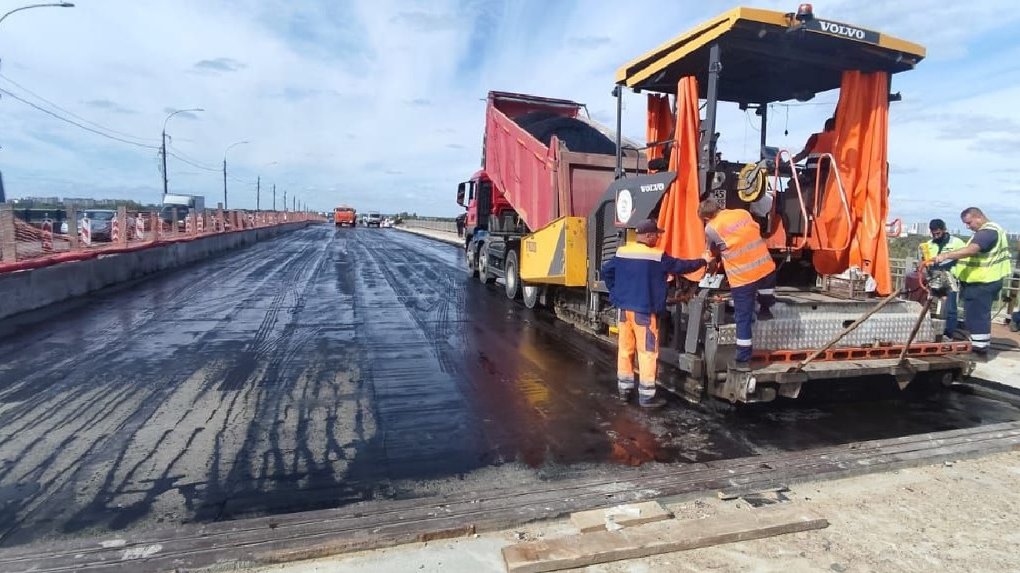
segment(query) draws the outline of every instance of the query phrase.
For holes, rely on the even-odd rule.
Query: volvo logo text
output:
[[[818,23],[822,31],[831,34],[863,41],[866,39],[866,33],[864,30],[836,23],[819,20]]]

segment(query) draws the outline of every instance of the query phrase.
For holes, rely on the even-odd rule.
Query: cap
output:
[[[637,234],[661,233],[665,230],[658,228],[658,227],[656,222],[650,219],[642,220],[635,228]]]

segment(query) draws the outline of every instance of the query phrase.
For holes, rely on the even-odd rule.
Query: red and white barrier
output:
[[[193,217],[190,215],[185,218],[185,232],[188,236],[192,234],[192,221]]]
[[[120,240],[120,232],[121,222],[119,218],[115,216],[111,221],[110,238],[111,242],[117,244]]]
[[[91,246],[92,242],[91,227],[91,220],[86,217],[81,220],[80,224],[80,228],[79,232],[81,243],[86,246]]]
[[[144,219],[142,214],[138,213],[135,217],[135,238],[139,240],[144,239]]]
[[[197,215],[197,230],[199,234],[203,234],[205,227],[205,220],[206,216],[204,212],[203,214]]]
[[[45,253],[49,253],[53,252],[53,222],[49,219],[45,219],[42,224],[42,234],[41,238],[42,246],[42,251]]]

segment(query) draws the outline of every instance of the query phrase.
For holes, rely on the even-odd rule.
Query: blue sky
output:
[[[255,177],[263,176],[262,205],[267,207],[272,183],[322,210],[344,201],[364,210],[409,211],[432,215],[454,215],[454,188],[479,166],[485,94],[494,89],[582,100],[597,120],[613,123],[612,81],[617,66],[733,5],[690,1],[646,2],[453,0],[432,2],[236,0],[208,1],[80,0],[74,9],[39,9],[17,13],[0,25],[0,88],[134,144],[110,140],[59,121],[12,98],[0,97],[0,163],[9,195],[124,197],[152,203],[160,198],[161,183],[155,150],[166,109],[202,107],[206,112],[170,120],[173,152],[169,166],[171,190],[205,195],[213,203],[222,199],[220,167],[226,146],[247,139],[229,152],[231,206],[255,207]],[[891,111],[890,150],[893,215],[911,222],[939,216],[953,221],[961,209],[975,203],[1012,230],[1020,229],[1020,110],[1020,43],[1014,33],[1020,15],[1009,3],[978,0],[960,3],[915,0],[893,4],[839,0],[814,2],[816,15],[868,27],[926,45],[929,56],[916,70],[896,77],[893,88],[905,97]],[[832,112],[827,105],[801,105],[774,111],[768,137],[773,145],[795,148]],[[728,158],[752,158],[758,137],[739,110],[723,109],[721,149]],[[644,96],[628,94],[624,124],[628,137],[644,137]],[[794,10],[796,2],[749,2],[750,6]],[[813,103],[835,102],[836,94],[820,94]],[[0,12],[25,3],[0,0]]]

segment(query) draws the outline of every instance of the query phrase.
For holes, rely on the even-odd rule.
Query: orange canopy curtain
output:
[[[689,75],[678,82],[676,124],[669,166],[670,171],[677,173],[677,177],[661,204],[657,225],[664,230],[660,245],[667,254],[679,258],[693,259],[702,257],[706,245],[703,225],[697,214],[700,193],[698,179],[698,138],[700,119],[697,79]],[[700,280],[704,274],[704,269],[685,275],[690,280]]]
[[[813,259],[816,270],[824,274],[838,274],[854,266],[871,275],[876,281],[878,295],[888,294],[892,288],[885,223],[888,211],[888,73],[844,72],[836,114],[836,130],[835,157],[851,211],[851,221],[847,227],[834,173],[829,176],[817,224],[824,227],[827,244],[820,247],[833,249],[846,244],[848,228],[850,233],[850,248],[839,252],[827,251],[815,252]]]
[[[673,124],[673,119],[668,96],[661,96],[657,94],[648,94],[647,107],[646,145],[668,140]],[[648,161],[663,157],[663,145],[656,145],[645,150]]]

